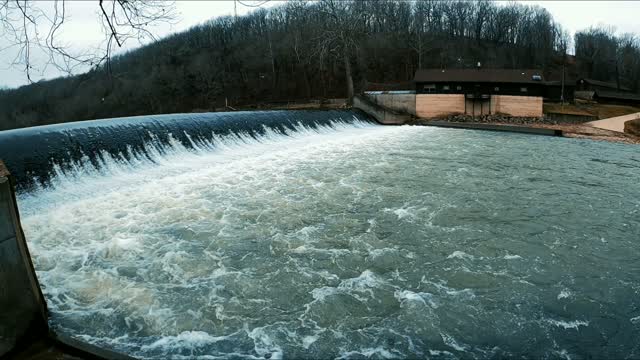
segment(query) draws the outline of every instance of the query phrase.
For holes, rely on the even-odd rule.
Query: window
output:
[[[434,92],[436,91],[436,87],[435,84],[425,84],[423,88],[425,92]]]
[[[458,85],[456,88],[456,90],[462,90],[462,86]]]
[[[442,89],[445,91],[446,91],[450,90],[450,86],[448,85],[444,85]]]
[[[521,87],[520,90],[522,92],[527,92],[528,91],[526,87]]]
[[[494,91],[497,92],[501,91],[500,90],[499,87],[494,87]]]

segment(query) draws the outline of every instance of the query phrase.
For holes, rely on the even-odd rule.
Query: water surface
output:
[[[423,127],[386,127],[355,121],[286,132],[267,131],[258,137],[224,135],[212,145],[187,148],[176,142],[147,158],[126,162],[106,159],[100,171],[79,163],[72,171],[58,172],[48,187],[20,195],[23,225],[56,329],[93,343],[144,358],[404,358],[408,357],[473,358],[516,356],[555,358],[640,358],[640,152],[636,146],[537,136]]]

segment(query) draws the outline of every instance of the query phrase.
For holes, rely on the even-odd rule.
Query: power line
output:
[[[258,4],[249,4],[242,2],[244,1],[238,0],[234,0],[237,2],[246,7],[251,7],[255,8],[256,7],[260,7],[265,4],[269,2],[271,0],[264,0]]]

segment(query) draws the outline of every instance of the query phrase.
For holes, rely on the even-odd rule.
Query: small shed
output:
[[[616,104],[623,105],[640,106],[640,94],[611,91],[596,90],[593,95],[593,99],[599,103]]]

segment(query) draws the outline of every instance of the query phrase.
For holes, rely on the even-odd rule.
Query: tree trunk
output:
[[[351,104],[354,96],[354,88],[350,60],[348,54],[348,53],[345,49],[344,54],[344,58],[345,74],[347,86],[347,100],[348,104]]]
[[[276,86],[276,78],[275,59],[273,49],[272,47],[271,34],[269,33],[268,41],[269,45],[269,51],[271,60],[272,80],[272,88],[275,92]]]

